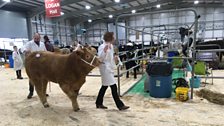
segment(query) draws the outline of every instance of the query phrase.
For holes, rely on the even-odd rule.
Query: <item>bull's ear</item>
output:
[[[90,46],[88,46],[87,49],[92,50],[92,47]]]
[[[76,54],[79,55],[85,54],[83,53],[85,52],[81,49],[77,49],[79,50],[76,50]]]

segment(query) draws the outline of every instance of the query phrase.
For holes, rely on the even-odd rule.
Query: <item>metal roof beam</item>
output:
[[[130,11],[134,9],[136,10],[141,9],[147,7],[153,7],[157,5],[157,4],[161,4],[175,1],[177,0],[159,0],[161,1],[151,2],[152,3],[137,6],[124,9],[116,11],[110,12],[109,14],[115,15],[124,13],[128,12],[132,12]],[[95,20],[96,19],[102,18],[108,16],[108,12],[107,14],[95,15],[91,17],[87,17],[78,19],[77,21],[79,22],[83,22],[88,20],[89,19]]]
[[[147,5],[142,5],[121,10],[112,12],[109,14],[115,15],[119,14],[119,15],[123,13],[131,12],[131,10],[136,9],[136,10],[147,7],[155,7],[158,3],[161,4],[162,4],[170,2],[174,2],[177,0],[162,0],[158,2],[153,2]],[[192,3],[179,3],[179,5],[178,6],[174,4],[175,5],[167,5],[163,6],[158,10],[163,10],[177,8],[187,8],[192,7]],[[89,19],[93,20],[97,19],[101,19],[108,16],[108,14],[103,14],[99,15],[95,15],[91,17],[88,17],[76,19],[76,22],[83,22],[88,20]],[[223,7],[224,5],[219,3],[215,3],[213,4],[199,4],[194,7]]]
[[[73,11],[70,13],[64,15],[59,18],[58,20],[62,20],[70,17],[74,15],[75,15],[75,13],[79,14],[88,13],[90,11],[97,11],[97,10],[105,8],[110,7],[117,5],[118,5],[131,2],[133,1],[137,1],[135,0],[123,0],[119,3],[112,2],[105,4],[104,4],[97,6],[92,7],[90,10],[83,9],[78,11]]]
[[[0,7],[1,8],[7,4],[9,2],[5,2],[1,4]]]
[[[24,5],[27,5],[31,7],[36,7],[37,5],[38,4],[34,4],[29,2],[23,1],[15,0],[12,2]]]

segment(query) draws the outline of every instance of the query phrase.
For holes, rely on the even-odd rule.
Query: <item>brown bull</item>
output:
[[[46,98],[46,93],[47,83],[50,81],[54,82],[59,84],[61,88],[64,92],[70,99],[72,102],[72,104],[74,111],[78,111],[79,107],[77,101],[77,96],[79,91],[81,87],[85,82],[85,79],[87,75],[94,67],[99,65],[100,63],[99,59],[95,57],[91,51],[85,48],[83,48],[66,55],[57,54],[50,52],[34,52],[29,55],[28,56],[25,61],[25,66],[27,74],[31,82],[35,87],[35,89],[44,107],[49,107],[49,105]]]

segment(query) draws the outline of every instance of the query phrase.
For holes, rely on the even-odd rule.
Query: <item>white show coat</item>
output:
[[[23,66],[23,63],[20,53],[16,51],[13,51],[12,57],[14,61],[14,70],[17,70],[15,71],[20,70],[21,70]]]
[[[113,45],[109,43],[105,43],[105,42],[99,46],[98,51],[98,55],[101,60],[103,63],[99,66],[101,77],[102,85],[105,86],[109,86],[115,84],[116,84],[116,82],[114,76],[114,68],[116,67],[114,59],[114,54]],[[107,51],[105,54],[104,49],[106,45],[110,45],[110,49],[109,47]]]
[[[44,43],[40,41],[39,45],[40,43],[39,47],[33,40],[31,41],[30,41],[27,43],[26,44],[24,48],[24,51],[28,51],[32,52],[39,51],[47,51]]]

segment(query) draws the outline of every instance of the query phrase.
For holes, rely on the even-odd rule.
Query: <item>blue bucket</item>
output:
[[[176,51],[170,51],[167,53],[169,58],[170,57],[178,56],[178,52]],[[167,61],[171,63],[172,61],[172,59],[168,59]]]
[[[11,54],[10,56],[9,54],[9,62],[10,68],[13,68],[14,66],[14,61]]]
[[[199,88],[200,87],[201,79],[200,77],[194,77],[194,83],[193,88]],[[190,78],[190,87],[192,84],[192,78]]]

